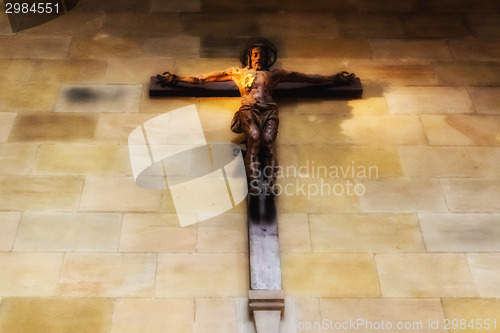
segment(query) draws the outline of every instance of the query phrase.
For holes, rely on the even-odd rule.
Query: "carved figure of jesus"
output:
[[[248,41],[240,57],[243,68],[232,68],[222,71],[200,76],[181,77],[167,72],[156,77],[164,84],[175,84],[182,82],[200,84],[221,81],[235,81],[241,95],[241,106],[234,116],[231,125],[232,132],[243,133],[246,141],[245,165],[250,194],[257,195],[261,193],[272,194],[272,189],[276,179],[276,143],[279,121],[277,104],[273,100],[272,95],[275,88],[280,82],[300,82],[330,85],[348,85],[355,78],[353,73],[341,72],[330,76],[316,75],[311,75],[298,72],[270,68],[276,60],[277,54],[275,46],[265,38],[255,38]]]

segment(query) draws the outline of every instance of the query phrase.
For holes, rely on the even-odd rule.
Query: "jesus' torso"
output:
[[[244,68],[237,69],[233,69],[231,74],[233,80],[238,87],[242,98],[242,104],[246,105],[261,104],[259,105],[274,104],[272,94],[276,86],[279,82],[278,75],[279,71],[259,70]]]

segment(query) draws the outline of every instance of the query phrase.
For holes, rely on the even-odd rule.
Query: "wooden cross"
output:
[[[284,296],[282,291],[278,228],[277,217],[274,197],[262,193],[258,195],[248,195],[247,215],[250,273],[249,310],[254,319],[257,333],[278,333],[280,320],[284,312]],[[160,83],[157,77],[153,76],[150,81],[149,95],[157,97],[240,97],[240,93],[236,84],[230,81],[224,82],[214,82],[199,84],[180,82],[174,85],[165,85]],[[274,90],[273,97],[307,97],[330,98],[359,98],[362,93],[362,87],[359,78],[355,78],[349,85],[341,86],[322,85],[306,83],[292,82],[280,83]]]

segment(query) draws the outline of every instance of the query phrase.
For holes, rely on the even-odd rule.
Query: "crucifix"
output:
[[[277,59],[277,50],[271,42],[263,38],[255,38],[248,41],[240,57],[243,68],[230,68],[226,70],[205,75],[181,77],[167,71],[150,79],[150,96],[214,97],[241,96],[241,106],[234,115],[231,124],[231,130],[236,133],[243,133],[245,139],[242,145],[248,188],[247,221],[248,225],[250,274],[249,309],[254,318],[257,333],[278,333],[280,319],[284,312],[284,297],[282,292],[277,217],[274,198],[275,192],[277,166],[275,141],[277,136],[279,123],[278,108],[272,97],[290,96],[355,98],[360,96],[362,92],[360,80],[351,73],[343,72],[328,76],[307,74],[279,69],[270,69]]]

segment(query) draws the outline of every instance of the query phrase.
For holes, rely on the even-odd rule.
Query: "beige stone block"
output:
[[[449,59],[453,57],[445,41],[441,40],[434,41],[432,40],[374,40],[370,41],[370,46],[371,44],[374,59]]]
[[[500,237],[500,214],[419,214],[419,220],[426,246],[427,252],[500,252],[500,245],[498,241]]]
[[[238,302],[237,299],[231,298],[197,298],[196,301],[195,328],[194,333],[209,333],[213,332],[228,333],[239,332]]]
[[[0,62],[0,79],[2,82],[9,81],[14,82],[25,79],[30,73],[32,69],[32,59],[2,59],[2,62]]]
[[[87,251],[91,252],[98,251],[116,251],[118,247],[122,218],[121,214],[111,214],[103,213],[99,214],[89,213],[43,213],[25,212],[20,222],[14,246],[14,251]]]
[[[0,111],[7,111],[4,113],[21,112],[34,112],[38,113],[49,112],[53,110],[57,97],[59,86],[53,83],[35,83],[13,82],[5,81],[0,83],[0,98],[3,102],[0,106]],[[36,99],[32,97],[36,95]]]
[[[214,72],[219,72],[226,69],[234,67],[241,67],[241,64],[237,58],[218,58],[216,59],[203,58],[199,59],[175,59],[174,65],[171,71],[174,73],[181,76],[196,76],[204,74],[208,74]],[[170,71],[168,68],[166,70]]]
[[[157,114],[139,114],[129,113],[125,114],[119,113],[113,114],[99,114],[95,130],[94,139],[101,142],[118,143],[124,144],[128,143],[128,137],[133,130],[148,120],[155,117]]]
[[[0,251],[11,251],[18,228],[19,223],[21,216],[21,212],[0,212]]]
[[[486,147],[427,147],[423,146],[417,147],[413,147],[407,146],[398,148],[404,170],[407,177],[421,177],[425,178],[442,177],[500,177],[500,171],[498,167],[498,161],[495,159],[492,148]]]
[[[366,180],[361,182],[365,189],[365,194],[360,197],[361,208],[365,212],[385,212],[400,213],[423,212],[446,212],[447,208],[445,200],[440,186],[439,181],[430,179],[416,179],[401,178],[397,179]]]
[[[85,186],[83,190],[82,197],[80,204],[80,209],[86,211],[125,211],[132,212],[157,211],[160,207],[161,190],[144,189],[138,186],[132,177],[99,177],[87,176],[85,182]]]
[[[389,16],[373,14],[369,15],[342,15],[338,17],[338,23],[341,36],[351,38],[404,38],[406,34],[401,20],[398,16]]]
[[[8,142],[7,141],[7,140],[9,136],[15,120],[17,113],[13,112],[0,112],[0,143]]]
[[[166,214],[132,214],[124,214],[120,243],[120,251],[125,252],[196,252],[197,230],[197,225],[181,227],[176,215]]]
[[[33,65],[33,69],[30,78],[31,82],[56,83],[91,83],[102,82],[106,71],[107,63],[105,60],[89,59],[64,59],[52,60],[34,60]]]
[[[10,36],[14,36],[14,34],[12,31],[9,20],[7,14],[2,10],[0,13],[0,35]]]
[[[379,60],[361,60],[355,59],[347,63],[349,71],[353,72],[364,81],[381,85],[402,86],[434,86],[439,84],[431,62],[424,60],[401,60],[397,59]]]
[[[295,298],[295,309],[296,323],[297,333],[321,333],[322,329],[320,328],[314,328],[314,322],[321,322],[320,300],[317,298]]]
[[[108,113],[116,113],[139,112],[139,108],[142,91],[142,85],[125,85],[62,85],[55,109],[56,112]]]
[[[163,97],[150,97],[148,88],[143,91],[141,103],[140,112],[148,114],[152,118],[155,114],[168,112],[179,108],[194,104],[196,105],[197,109],[199,109],[199,98],[189,97],[178,97],[173,97],[166,99]],[[169,70],[168,66],[166,69]]]
[[[311,240],[309,230],[309,222],[307,214],[291,214],[283,213],[278,215],[279,243],[280,247],[280,251],[284,253],[289,252],[311,252]]]
[[[390,113],[395,114],[467,114],[474,113],[474,108],[467,92],[466,88],[442,87],[391,87],[390,90],[384,93],[385,97],[387,101]]]
[[[373,179],[403,176],[403,171],[399,159],[396,147],[376,147],[354,146],[299,145],[297,148],[297,164],[287,164],[281,163],[280,167],[283,171],[283,175],[319,178],[358,179]]]
[[[41,37],[0,37],[0,58],[26,58],[49,59],[57,59],[66,57],[71,41],[71,37],[54,37],[56,36],[48,37],[45,36]]]
[[[278,178],[275,188],[277,207],[279,213],[323,213],[346,212],[359,212],[360,208],[359,201],[362,188],[356,186],[356,182],[350,179],[314,178],[291,177],[289,178]]]
[[[248,259],[246,254],[196,254],[159,254],[158,261],[158,266],[156,278],[156,297],[242,297],[247,295],[249,282],[248,281]]]
[[[458,320],[454,330],[451,321],[449,326],[452,333],[465,332],[473,332],[479,329],[483,332],[489,332],[493,333],[498,331],[500,316],[500,299],[474,298],[448,298],[442,300],[444,310],[447,318],[451,320],[455,319]],[[465,330],[460,328],[460,320],[464,320],[468,325],[472,321],[474,328],[466,326]],[[479,323],[483,324],[480,326],[477,324]]]
[[[482,114],[500,114],[500,88],[495,87],[491,87],[477,88],[470,87],[468,90],[477,113]]]
[[[83,177],[72,176],[58,177],[51,176],[47,177],[39,176],[24,176],[12,175],[10,176],[4,176],[0,177],[0,200],[2,209],[7,210],[29,210],[33,211],[38,210],[76,210],[79,203],[84,180]]]
[[[151,57],[146,55],[142,57],[124,58],[112,58],[108,60],[108,65],[105,78],[106,82],[118,84],[139,84],[146,85],[149,92],[149,77],[162,73],[166,71],[170,71],[174,63],[174,58],[162,57]],[[143,98],[150,98],[148,93],[144,89],[143,94]],[[162,103],[169,103],[163,98],[158,99],[165,101]]]
[[[424,252],[425,250],[417,220],[413,215],[399,214],[313,214],[309,216],[310,222],[312,248],[314,252],[406,252]]]
[[[486,253],[482,254],[468,254],[467,257],[472,275],[480,296],[483,298],[500,298],[500,292],[499,278],[500,274],[500,254],[496,253]]]
[[[469,269],[465,255],[459,254],[380,254],[375,257],[383,297],[473,297],[478,295],[470,274]]]
[[[198,58],[200,55],[200,38],[187,35],[179,34],[174,36],[145,38],[141,50],[142,54],[150,56],[174,57],[185,58]],[[166,71],[169,69],[165,69],[162,71]]]
[[[339,39],[302,38],[301,38],[288,39],[286,43],[286,55],[290,58],[332,58],[365,59],[371,58],[371,51],[369,43],[365,40]]]
[[[15,123],[10,136],[9,141],[62,141],[66,142],[88,140],[93,137],[97,119],[96,115],[58,113],[58,114],[51,113],[49,114],[21,114],[17,116]]]
[[[2,166],[0,173],[3,174],[16,174],[21,175],[30,173],[33,167],[35,157],[38,150],[38,144],[24,143],[14,143],[10,144],[0,144],[0,163]]]
[[[140,38],[133,38],[117,37],[104,34],[101,34],[94,37],[74,37],[70,47],[68,56],[71,58],[82,58],[86,59],[91,58],[113,58],[118,57],[122,58],[127,57],[135,57],[139,55],[143,42]]]
[[[115,144],[41,144],[38,152],[35,167],[33,171],[34,174],[55,175],[74,175],[76,174],[101,176],[106,175],[126,175],[131,174],[128,149],[125,145]]]
[[[241,104],[240,100],[237,98],[200,98],[197,108],[204,134],[207,142],[234,142],[238,144],[243,140],[243,135],[239,135],[231,131],[230,127],[233,116],[238,110]]]
[[[493,40],[487,40],[469,39],[471,40],[463,39],[456,40],[450,40],[448,43],[450,47],[451,51],[456,59],[463,60],[493,61],[496,61],[500,56],[500,42]]]
[[[171,299],[149,298],[121,298],[116,300],[113,316],[113,323],[110,333],[127,333],[144,332],[159,333],[168,331],[170,332],[189,333],[193,333],[194,303],[194,299]]]
[[[346,323],[346,328],[352,329],[348,324],[354,321],[355,330],[361,332],[372,332],[376,330],[380,330],[398,332],[449,332],[440,325],[439,329],[429,328],[429,321],[433,321],[438,320],[441,324],[444,319],[444,313],[439,299],[392,299],[388,298],[348,299],[321,299],[321,309],[322,317],[328,321],[328,328],[332,327],[335,328],[335,323]],[[331,320],[335,322],[330,326]]]
[[[445,198],[450,211],[453,212],[498,212],[500,209],[497,198],[500,194],[500,179],[477,179],[470,178],[466,179],[444,179],[440,180]]]
[[[156,255],[151,254],[89,253],[67,253],[65,257],[59,281],[57,294],[62,296],[101,297],[149,297],[153,295],[155,285]]]
[[[498,24],[500,16],[495,11],[491,11],[487,13],[476,13],[469,15],[468,19],[469,25],[473,35],[478,38],[496,39],[500,32],[500,25]]]
[[[112,13],[116,12],[120,13],[125,12],[136,12],[140,13],[149,11],[150,7],[150,1],[139,2],[132,0],[125,0],[117,2],[116,0],[111,1],[103,2],[99,0],[88,0],[83,3],[78,3],[75,9],[76,11],[91,12],[97,12]]]
[[[36,35],[39,36],[55,36],[59,37],[66,36],[92,36],[97,35],[103,19],[103,13],[94,10],[94,7],[91,11],[84,11],[72,10],[52,20],[42,24],[19,32],[18,35],[23,37]]]
[[[500,117],[496,115],[471,115],[465,116],[454,115],[446,118],[446,123],[451,127],[462,133],[472,141],[473,145],[486,146],[500,146]]]
[[[304,21],[304,14],[295,12],[279,12],[277,13],[262,13],[257,18],[260,27],[261,35],[271,38],[279,38],[284,36],[288,36],[294,39],[297,38],[314,38],[318,36],[318,31],[321,31],[321,36],[324,38],[337,38],[339,34],[335,15],[326,12],[310,13],[307,14],[308,19]]]
[[[461,15],[451,15],[415,15],[404,18],[403,22],[408,37],[413,38],[461,38],[470,37],[470,33],[468,27],[463,22]]]
[[[198,236],[196,248],[198,252],[248,252],[247,227],[247,218],[246,214],[226,213],[204,221],[198,225]]]
[[[55,294],[60,271],[63,259],[63,253],[30,253],[8,252],[0,252],[0,260],[2,264],[1,272],[2,278],[0,281],[0,293],[3,297],[10,296],[22,297],[33,296],[47,297]],[[5,299],[2,299],[2,308],[4,303]]]
[[[109,332],[111,325],[111,319],[113,311],[113,300],[105,298],[7,298],[2,301],[2,307],[0,311],[0,330],[3,332],[15,333],[38,332],[44,332],[105,333]]]
[[[467,61],[439,61],[434,64],[435,72],[441,85],[458,86],[496,86],[500,85],[500,77],[497,75],[500,70],[500,65],[498,62],[476,61]]]
[[[447,120],[450,116],[440,115],[422,115],[421,120],[424,127],[429,144],[434,145],[468,145],[472,144],[472,140],[466,135],[459,130],[450,125]]]
[[[105,14],[100,31],[103,34],[113,36],[142,37],[166,37],[178,34],[183,30],[180,23],[180,15],[176,14],[156,12],[149,12],[145,13],[135,12],[110,12]]]
[[[151,9],[152,12],[182,12],[180,13],[189,12],[201,12],[201,0],[177,0],[166,2],[159,0],[152,0]]]
[[[326,100],[315,98],[302,98],[298,99],[292,104],[287,101],[287,105],[279,108],[280,113],[285,112],[289,110],[298,114],[311,114],[315,115],[320,114],[327,114],[333,116],[343,116],[346,118],[361,116],[372,116],[387,115],[388,111],[386,102],[384,98],[370,95],[370,91],[367,92],[365,88],[362,99],[355,99],[346,101],[342,100]]]
[[[372,255],[362,254],[282,254],[282,270],[283,288],[288,295],[296,297],[374,297],[380,294],[375,267]]]

